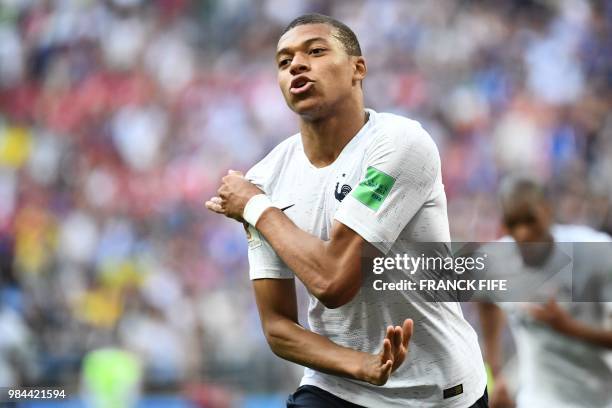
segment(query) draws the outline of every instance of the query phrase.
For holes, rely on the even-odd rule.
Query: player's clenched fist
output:
[[[260,189],[250,182],[246,180],[241,172],[230,170],[227,175],[222,178],[222,182],[217,192],[219,197],[214,197],[207,201],[205,205],[210,210],[242,222],[242,216],[245,207],[250,198],[258,194],[264,193]]]

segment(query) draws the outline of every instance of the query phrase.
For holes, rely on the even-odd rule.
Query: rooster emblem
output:
[[[336,199],[341,202],[351,191],[352,190],[351,186],[350,186],[346,184],[342,185],[339,192],[338,189],[340,184],[339,181],[336,185],[334,194]]]

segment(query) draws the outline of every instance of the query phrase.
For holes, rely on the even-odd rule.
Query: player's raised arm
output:
[[[360,266],[361,252],[366,243],[361,236],[342,224],[335,221],[329,241],[325,241],[298,228],[280,209],[271,206],[259,216],[257,227],[277,253],[301,280],[310,292],[329,308],[336,308],[349,302],[361,287],[362,279]],[[223,184],[219,191],[220,197],[215,197],[207,202],[207,208],[218,213],[240,220],[248,202],[253,196],[263,193],[236,171],[231,173],[223,178]]]
[[[324,241],[300,229],[278,209],[272,208],[263,214],[259,229],[279,255],[302,281],[312,294],[316,297],[328,308],[336,308],[349,302],[361,287],[362,281],[361,258],[363,246],[367,245],[361,236],[341,223],[335,222],[332,229],[330,240]],[[276,232],[282,231],[283,235]]]
[[[375,385],[384,385],[390,376],[404,361],[408,351],[408,347],[413,328],[412,321],[407,319],[402,326],[388,327],[381,351],[377,354],[364,353],[337,345],[325,337],[314,333],[300,326],[297,319],[297,307],[294,279],[258,279],[253,281],[255,296],[265,336],[272,351],[281,358],[327,373],[368,382]]]

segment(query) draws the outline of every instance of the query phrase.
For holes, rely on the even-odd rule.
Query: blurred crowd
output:
[[[612,81],[612,1],[563,0],[476,1],[446,0],[414,1],[369,0],[341,1],[299,0],[105,0],[0,0],[0,385],[51,384],[79,386],[84,355],[101,348],[114,347],[131,352],[142,363],[145,389],[195,389],[194,394],[290,391],[296,384],[300,369],[283,363],[269,352],[262,334],[248,279],[244,232],[239,224],[208,213],[203,206],[229,168],[245,171],[281,140],[297,131],[297,118],[285,105],[277,85],[273,57],[280,30],[296,15],[314,11],[332,15],[355,29],[370,69],[364,87],[367,107],[399,113],[421,121],[440,147],[453,239],[478,241],[496,238],[500,231],[495,189],[501,176],[517,170],[545,182],[554,194],[559,221],[585,224],[612,233],[612,122],[610,88]]]

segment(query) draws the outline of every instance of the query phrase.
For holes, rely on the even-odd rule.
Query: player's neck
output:
[[[367,121],[367,116],[362,102],[353,105],[338,109],[334,114],[317,120],[301,120],[300,125],[301,135],[305,153],[310,162],[316,167],[325,167],[333,163],[353,137],[357,134]]]

